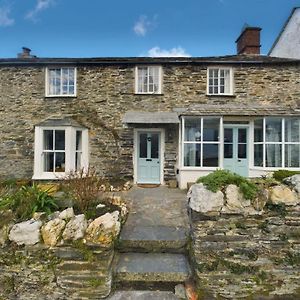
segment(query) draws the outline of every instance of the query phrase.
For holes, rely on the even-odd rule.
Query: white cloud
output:
[[[4,27],[11,26],[15,23],[15,20],[9,16],[10,12],[10,8],[8,7],[0,7],[0,26]]]
[[[156,27],[157,23],[156,21],[157,17],[157,15],[153,16],[152,19],[150,19],[145,15],[141,15],[134,25],[133,29],[136,35],[141,36],[145,36],[148,31]]]
[[[188,53],[187,53],[185,49],[179,46],[180,47],[175,47],[168,50],[164,49],[162,49],[159,47],[154,47],[149,50],[148,49],[147,56],[152,57],[188,57],[192,56]]]
[[[25,19],[29,19],[35,21],[36,21],[36,17],[40,12],[45,10],[49,8],[50,6],[54,4],[54,0],[37,0],[35,7],[31,10],[25,15]]]

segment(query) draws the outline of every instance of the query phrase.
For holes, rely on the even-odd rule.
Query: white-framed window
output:
[[[254,120],[254,167],[271,168],[300,168],[300,118],[294,117],[288,117],[284,118],[278,117],[265,117]]]
[[[231,68],[221,68],[213,67],[207,69],[207,94],[210,95],[233,95],[233,69]]]
[[[183,147],[182,154],[182,163],[183,167],[200,167],[215,168],[220,166],[220,135],[222,123],[222,117],[182,117],[182,149]]]
[[[65,67],[59,68],[53,67],[47,67],[46,70],[46,97],[55,97],[76,96],[76,75],[77,71],[75,67]]]
[[[162,67],[160,66],[136,66],[135,69],[135,93],[138,94],[161,94],[162,92]]]
[[[50,127],[46,126],[35,126],[35,141],[34,164],[34,174],[33,179],[58,179],[64,176],[69,172],[79,170],[83,168],[88,168],[88,130],[84,128],[80,128],[69,126]]]

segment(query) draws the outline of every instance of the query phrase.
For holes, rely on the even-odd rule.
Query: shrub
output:
[[[293,171],[282,169],[280,170],[274,171],[273,174],[273,178],[277,180],[278,181],[282,182],[283,180],[284,179],[291,176],[298,174],[300,174],[300,172],[298,171]]]
[[[246,178],[237,174],[231,172],[227,170],[217,170],[204,177],[200,177],[197,181],[197,183],[203,183],[207,188],[209,190],[213,192],[217,192],[219,190],[224,190],[229,184],[233,184],[239,187],[245,198],[251,200],[255,198],[257,194],[258,190],[255,184]]]
[[[78,172],[70,172],[65,178],[61,185],[61,189],[65,192],[72,198],[74,202],[74,206],[75,210],[79,210],[81,213],[85,213],[93,207],[99,198],[101,191],[101,186],[105,183],[104,179],[97,176],[95,169],[90,168],[86,171],[83,169]]]
[[[33,213],[38,212],[44,212],[49,214],[58,208],[53,197],[49,195],[46,191],[41,190],[36,184],[29,186],[23,186],[20,188],[15,190],[11,190],[7,189],[0,197],[0,210],[4,210],[11,209],[19,220],[24,220],[28,219],[32,217]]]

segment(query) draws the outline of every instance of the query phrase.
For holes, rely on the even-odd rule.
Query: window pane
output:
[[[300,147],[299,143],[298,145],[292,144],[294,145],[286,145],[285,148],[285,167],[300,167]]]
[[[266,142],[281,142],[282,130],[282,122],[281,118],[266,118]]]
[[[184,135],[185,141],[200,141],[201,139],[201,119],[199,118],[185,118],[185,130]]]
[[[56,152],[55,155],[55,172],[65,172],[65,153],[63,152]]]
[[[227,69],[225,71],[225,93],[227,94],[231,93],[230,80],[230,71],[231,70]]]
[[[294,118],[288,118],[286,119],[285,120],[285,141],[288,142],[300,142],[300,119]]]
[[[65,150],[65,131],[63,130],[55,130],[55,150]]]
[[[258,119],[254,121],[254,142],[263,142],[263,119]]]
[[[245,128],[239,128],[238,131],[238,143],[247,143],[247,129]]]
[[[77,152],[78,150],[82,150],[82,131],[76,131],[76,148]]]
[[[233,145],[231,144],[224,144],[224,158],[233,158]]]
[[[185,144],[184,147],[184,166],[200,166],[200,161],[201,149],[200,144]]]
[[[140,134],[140,143],[139,147],[140,151],[139,154],[140,156],[138,157],[143,158],[147,158],[147,134],[143,133],[144,134]]]
[[[218,167],[218,144],[203,144],[203,166],[212,167]]]
[[[159,158],[159,134],[152,134],[151,139],[151,158]]]
[[[44,130],[44,134],[43,149],[46,150],[53,150],[53,130]]]
[[[219,139],[219,131],[220,119],[218,118],[214,118],[216,119],[204,119],[203,122],[203,141],[218,141]]]
[[[238,144],[238,158],[244,159],[247,158],[247,144]]]
[[[254,145],[254,166],[263,167],[263,145],[261,144],[258,144]]]
[[[281,144],[266,144],[266,167],[281,167],[282,165],[282,158],[281,154],[282,152],[282,148]]]
[[[53,172],[54,160],[54,153],[52,152],[46,152],[48,153],[43,153],[44,163],[44,172]]]
[[[224,131],[224,142],[225,142],[228,143],[226,142],[232,143],[233,139],[233,130],[230,128],[225,128]]]

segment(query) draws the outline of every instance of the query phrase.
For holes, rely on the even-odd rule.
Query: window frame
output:
[[[32,179],[37,180],[44,180],[42,179],[53,180],[62,179],[70,172],[76,170],[75,162],[76,150],[76,132],[81,130],[82,134],[82,157],[81,168],[88,170],[89,151],[88,140],[88,129],[79,127],[67,126],[35,126],[34,154],[34,173]],[[65,130],[65,172],[45,172],[44,170],[43,153],[45,152],[43,142],[44,144],[44,130]]]
[[[207,88],[207,95],[212,96],[233,96],[234,94],[234,69],[231,67],[216,66],[212,67],[208,67],[207,70],[207,83],[206,81]],[[220,74],[219,74],[221,70],[229,70],[229,78],[230,76],[229,83],[229,88],[230,92],[228,93],[220,93]],[[210,77],[209,76],[209,71],[212,70],[218,70],[218,93],[210,93],[209,90],[209,81]],[[224,86],[224,91],[225,89],[225,84]]]
[[[134,78],[135,76],[134,86],[135,94],[140,95],[158,95],[162,94],[163,73],[163,69],[161,65],[139,65],[134,67]],[[149,73],[149,68],[158,68],[158,91],[156,92],[140,92],[138,91],[139,83],[139,71],[138,73],[139,68],[147,68],[147,69]],[[147,84],[147,88],[149,91],[149,87]]]
[[[77,67],[69,66],[63,66],[63,67],[53,65],[55,66],[49,66],[45,68],[45,97],[53,98],[58,97],[67,97],[65,98],[72,97],[77,97]],[[50,94],[50,86],[49,82],[50,78],[49,73],[51,69],[60,69],[62,73],[62,69],[74,69],[74,93],[72,94]]]

